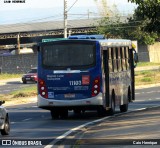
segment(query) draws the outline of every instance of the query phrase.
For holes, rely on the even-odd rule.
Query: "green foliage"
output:
[[[133,18],[134,19],[130,19],[130,21],[138,21],[140,22],[138,26],[139,26],[139,30],[138,28],[137,33],[138,40],[142,43],[148,44],[150,45],[154,43],[159,36],[160,34],[160,0],[128,0],[137,4],[138,4],[137,10],[136,8]]]
[[[156,39],[160,38],[160,0],[128,0],[128,1],[136,3],[138,6],[132,18],[128,18],[128,22],[124,22],[124,20],[122,20],[121,21],[120,16],[117,15],[114,20],[112,20],[109,18],[103,18],[101,22],[99,22],[99,27],[97,27],[98,33],[103,34],[105,34],[107,38],[124,38],[132,40],[138,40],[139,43],[150,45],[154,44],[156,41]]]
[[[152,82],[152,79],[148,77],[144,78],[140,81],[145,82]]]

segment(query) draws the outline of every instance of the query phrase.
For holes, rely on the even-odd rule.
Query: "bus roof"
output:
[[[68,39],[105,39],[105,36],[103,35],[71,35],[73,36],[69,36]]]
[[[129,46],[129,48],[132,48],[132,44],[131,40],[121,39],[106,39],[104,40],[99,40],[99,41],[101,45],[101,46],[114,47],[118,47]]]
[[[131,47],[132,45],[132,44],[131,40],[121,39],[105,39],[105,36],[103,35],[72,35],[74,36],[69,36],[68,39],[87,39],[91,40],[94,39],[98,41],[99,41],[102,46],[113,47],[113,46],[116,47],[123,46],[127,46]]]
[[[78,40],[76,39],[81,40],[94,40],[99,42],[101,46],[114,47],[118,47],[129,46],[130,49],[132,47],[132,43],[131,40],[123,39],[105,39],[104,35],[71,35],[73,36],[69,36],[68,38],[54,38],[46,39],[42,39],[42,42],[50,42],[54,41],[67,40]]]

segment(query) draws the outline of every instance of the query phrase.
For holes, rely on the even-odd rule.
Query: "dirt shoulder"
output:
[[[9,83],[16,82],[22,82],[21,78],[12,78],[10,79],[6,79],[0,80],[0,85],[5,85]]]
[[[32,103],[36,103],[37,101],[37,96],[33,96],[35,97],[31,97],[21,98],[15,99],[12,101],[13,100],[5,101],[4,107],[5,105],[6,107],[9,106],[11,106],[25,104]]]

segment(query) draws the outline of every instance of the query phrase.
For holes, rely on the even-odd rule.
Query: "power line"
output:
[[[76,4],[78,0],[76,0],[67,11],[68,13],[72,7]]]

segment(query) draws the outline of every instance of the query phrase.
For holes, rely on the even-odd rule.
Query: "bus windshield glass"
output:
[[[96,51],[95,44],[91,43],[91,44],[70,43],[67,44],[63,43],[59,44],[55,43],[57,44],[47,45],[43,46],[42,53],[42,62],[44,67],[47,68],[58,70],[59,69],[68,69],[66,68],[75,69],[86,69],[95,66],[95,53]]]

